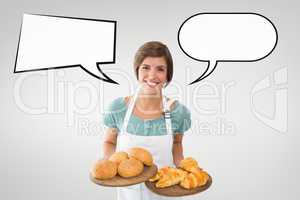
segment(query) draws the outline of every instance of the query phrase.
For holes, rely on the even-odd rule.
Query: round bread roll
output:
[[[153,158],[151,153],[145,149],[138,147],[133,147],[135,148],[131,148],[128,150],[128,154],[130,158],[131,157],[135,158],[139,160],[144,164],[147,166],[152,166],[153,164]]]
[[[110,156],[112,157],[109,158],[109,160],[115,162],[118,166],[123,160],[127,160],[128,158],[128,154],[126,152],[122,151],[118,152],[116,152]]]
[[[144,168],[144,166],[141,161],[138,160],[134,158],[130,158],[126,160],[125,160],[120,163],[118,167],[118,171],[119,175],[125,178],[133,177],[138,175],[142,173]]]
[[[101,180],[113,178],[117,173],[117,164],[111,161],[107,160],[100,160],[96,162],[92,170],[92,172],[93,176],[97,179],[101,179]]]

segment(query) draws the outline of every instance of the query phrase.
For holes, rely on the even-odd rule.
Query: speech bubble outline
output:
[[[263,59],[270,55],[276,47],[278,42],[278,32],[275,26],[270,19],[260,14],[251,12],[205,12],[203,13],[198,13],[191,16],[184,21],[181,25],[178,31],[177,38],[178,43],[181,50],[189,57],[195,60],[203,62],[208,62],[207,68],[201,76],[189,84],[190,85],[200,81],[204,79],[210,75],[215,69],[218,63],[221,62],[255,62]],[[269,22],[272,26],[274,30],[275,34],[276,37],[275,42],[272,48],[268,53],[263,56],[256,59],[251,60],[247,60],[225,59],[227,60],[221,59],[209,59],[211,60],[205,59],[206,60],[196,58],[192,56],[188,53],[186,51],[182,45],[180,41],[180,34],[185,24],[191,19],[200,15],[212,15],[210,14],[215,15],[243,15],[255,15],[263,18]],[[212,69],[209,71],[210,67]]]
[[[104,73],[99,66],[99,65],[104,64],[113,64],[115,63],[116,51],[116,37],[117,25],[117,21],[111,20],[96,19],[86,18],[73,17],[65,16],[60,16],[52,15],[24,13],[19,33],[19,37],[17,50],[15,62],[14,73],[19,73],[35,71],[46,70],[57,69],[66,68],[79,67],[92,76],[103,81],[115,84],[119,84],[119,83],[113,80]],[[24,20],[25,15],[30,16],[36,16],[51,17],[67,19],[80,20],[92,21],[97,22],[103,22],[112,23],[114,31],[113,32],[113,46],[112,57],[111,61],[109,61],[95,62],[96,66],[97,69],[104,78],[103,78],[96,74],[89,71],[82,63],[78,64],[74,64],[57,66],[34,68],[32,69],[18,70],[18,63],[20,44],[22,36],[22,31]]]

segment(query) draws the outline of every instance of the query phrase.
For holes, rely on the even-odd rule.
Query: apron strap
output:
[[[137,89],[137,90],[134,95],[133,99],[129,101],[128,109],[127,110],[123,123],[121,130],[121,133],[127,132],[127,129],[126,131],[129,121],[130,117],[133,111],[134,105],[138,96],[138,94],[142,86],[140,85]]]
[[[121,133],[127,132],[127,128],[131,114],[132,114],[134,107],[136,101],[140,90],[142,86],[141,84],[137,89],[132,100],[130,100],[128,107],[123,123],[121,130]],[[165,95],[164,94],[164,88],[162,89],[163,99],[163,106],[164,116],[166,127],[166,131],[168,135],[172,135],[172,131],[171,116],[170,109],[168,105],[167,104],[167,99]]]
[[[166,127],[167,135],[172,135],[172,131],[171,116],[170,109],[168,105],[167,104],[167,97],[165,95],[165,91],[163,87],[162,91],[163,99],[164,115]]]

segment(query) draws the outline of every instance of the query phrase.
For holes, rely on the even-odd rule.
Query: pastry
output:
[[[180,169],[169,167],[169,166],[159,169],[156,175],[155,175],[148,180],[152,182],[158,181],[154,185],[158,188],[163,188],[178,184],[182,187],[186,189],[192,189],[198,187],[200,187],[206,184],[209,178],[209,175],[199,167],[197,161],[190,157],[187,158],[182,160],[179,165]]]
[[[189,172],[190,172],[194,169],[192,168],[199,168],[197,161],[190,157],[189,157],[187,158],[186,158],[180,161],[182,162],[179,163],[179,167]]]
[[[117,173],[117,164],[111,161],[107,160],[100,160],[96,162],[92,170],[92,175],[97,179],[103,179],[101,180],[113,178]]]
[[[197,177],[192,173],[190,173],[180,182],[180,186],[186,189],[192,189],[197,187],[198,185]]]
[[[159,171],[155,174],[157,175],[155,175],[149,179],[150,182],[154,182],[157,181],[163,177],[167,172],[167,170],[171,167],[166,166],[168,167],[164,167],[158,170]]]
[[[150,152],[145,149],[138,147],[134,147],[136,148],[131,148],[127,151],[130,158],[131,157],[136,158],[136,159],[141,161],[141,162],[147,166],[152,166],[153,164],[153,158]]]
[[[110,156],[109,160],[114,162],[118,165],[124,160],[128,159],[128,154],[126,152],[122,151],[118,152],[116,152]]]
[[[202,186],[206,184],[209,178],[209,175],[204,171],[199,168],[194,168],[193,171],[186,176],[182,182],[181,180],[180,186],[181,186],[186,189],[191,189]]]
[[[167,172],[167,174],[162,177],[156,184],[155,186],[158,188],[163,188],[178,184],[184,179],[186,175],[188,173],[180,169],[170,168]]]
[[[131,157],[131,158],[124,160],[119,164],[118,169],[118,174],[123,177],[126,178],[133,177],[138,175],[142,173],[144,168],[144,166],[142,162],[136,159]]]
[[[149,181],[153,182],[156,181],[158,182],[154,185],[158,188],[163,188],[178,184],[179,183],[184,179],[188,172],[187,172],[183,170],[170,167],[164,167],[159,170],[155,176],[149,179]]]
[[[197,186],[201,186],[205,185],[209,178],[209,174],[208,176],[207,172],[204,171],[199,168],[194,168],[191,173],[192,173],[196,176],[198,184]]]

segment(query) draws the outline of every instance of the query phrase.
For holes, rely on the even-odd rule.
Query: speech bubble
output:
[[[276,28],[270,20],[264,16],[256,13],[198,13],[185,20],[180,27],[178,33],[178,42],[181,49],[187,56],[198,61],[208,62],[208,66],[201,76],[189,84],[193,84],[209,76],[215,69],[219,61],[220,62],[251,62],[260,60],[270,55],[277,45],[278,35]]]
[[[34,14],[24,14],[19,37],[18,48],[16,57],[14,73],[42,70],[75,67],[81,67],[84,71],[101,80],[111,83],[118,84],[118,83],[110,78],[104,73],[98,65],[115,63],[116,31],[116,21],[69,17]]]

